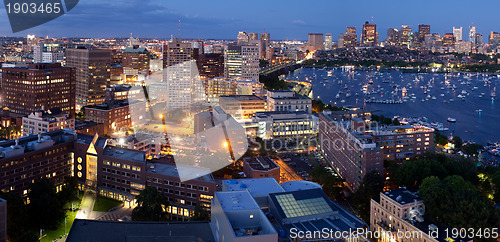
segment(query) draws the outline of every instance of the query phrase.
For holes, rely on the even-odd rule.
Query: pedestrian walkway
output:
[[[94,214],[93,209],[96,199],[96,195],[94,192],[86,191],[85,192],[80,205],[80,208],[77,213],[76,218],[81,219],[95,219],[95,212]]]

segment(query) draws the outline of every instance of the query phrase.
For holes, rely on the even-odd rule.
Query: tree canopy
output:
[[[163,221],[167,220],[167,213],[165,209],[168,207],[168,201],[166,197],[162,194],[154,187],[148,186],[136,197],[138,205],[134,209],[132,212],[132,220],[137,221]]]

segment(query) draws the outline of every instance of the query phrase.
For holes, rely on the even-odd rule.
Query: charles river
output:
[[[390,117],[398,116],[408,118],[421,118],[430,123],[441,123],[447,130],[441,132],[447,136],[458,135],[464,140],[476,142],[485,145],[489,142],[500,142],[500,97],[496,97],[496,89],[500,87],[500,76],[489,74],[480,74],[452,73],[448,74],[438,73],[405,73],[401,71],[394,70],[386,72],[379,72],[372,70],[355,70],[343,68],[302,68],[290,73],[285,79],[312,83],[313,99],[320,99],[325,103],[340,106],[363,107],[378,115],[384,115]]]

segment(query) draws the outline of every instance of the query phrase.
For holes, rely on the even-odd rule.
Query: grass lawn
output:
[[[67,218],[66,219],[66,232],[65,229],[65,225],[64,220],[61,224],[58,229],[54,230],[49,230],[43,231],[45,235],[41,241],[52,241],[55,239],[57,239],[62,236],[66,233],[69,233],[69,231],[72,225],[77,213],[77,211],[80,205],[80,203],[83,197],[83,192],[80,192],[80,193],[77,200],[72,203],[68,203],[65,207],[69,209],[66,213]],[[71,211],[72,205],[74,210],[75,211]]]
[[[110,209],[120,205],[124,203],[123,202],[116,200],[100,196],[98,196],[96,201],[94,205],[93,211],[106,212],[108,212]]]

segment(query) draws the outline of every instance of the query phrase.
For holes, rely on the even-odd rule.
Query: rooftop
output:
[[[305,181],[289,181],[281,184],[281,185],[285,191],[289,192],[294,191],[304,190],[315,189],[322,189],[321,185],[318,184],[314,182],[303,180]]]
[[[233,99],[239,101],[264,101],[263,98],[259,97],[255,95],[223,95],[225,96],[221,96],[220,95],[219,100]]]
[[[87,220],[75,219],[68,236],[67,241],[86,241],[90,242],[95,241],[119,242],[126,241],[158,241],[181,242],[210,242],[215,241],[211,230],[209,222],[132,222],[123,222],[92,220]]]
[[[91,109],[110,110],[116,108],[127,106],[131,104],[139,103],[139,101],[133,100],[114,100],[101,104],[88,106],[84,107],[87,109]]]
[[[417,201],[419,201],[423,200],[422,198],[418,196],[416,192],[412,192],[404,188],[400,188],[388,191],[387,191],[382,194],[384,194],[393,200],[403,205]]]
[[[248,190],[253,197],[267,197],[270,193],[274,193],[285,192],[283,188],[275,179],[271,177],[265,178],[246,179],[228,180],[224,180],[223,183],[227,191],[239,191]]]
[[[251,210],[255,209],[260,210],[259,206],[252,197],[248,191],[232,191],[228,192],[216,192],[217,197],[220,203],[222,208],[225,212],[229,211],[242,210]]]
[[[188,180],[192,179],[207,182],[215,182],[210,170],[205,168],[175,164],[154,163],[150,163],[146,170],[149,172],[164,175],[172,177],[177,177],[183,180]]]
[[[244,162],[248,163],[249,166],[254,170],[259,170],[266,171],[274,169],[278,167],[275,163],[270,157],[266,156],[267,157],[259,157],[253,158],[255,157],[249,157],[244,159]]]
[[[114,146],[106,146],[106,147],[103,152],[103,155],[115,157],[120,159],[133,161],[140,162],[146,162],[146,160],[145,156],[146,152],[142,151],[128,149],[116,147]]]

